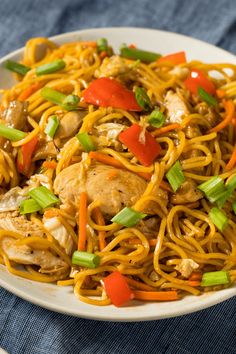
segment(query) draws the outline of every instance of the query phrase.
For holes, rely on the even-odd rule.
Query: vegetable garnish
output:
[[[148,111],[151,109],[151,102],[147,94],[145,89],[140,87],[137,87],[135,90],[135,96],[136,100],[140,107],[142,107],[143,110]]]
[[[151,112],[151,113],[148,120],[149,124],[157,128],[158,128],[162,127],[165,121],[165,115],[158,109],[156,109]]]
[[[218,132],[225,128],[232,120],[234,116],[235,110],[235,106],[232,100],[227,100],[229,101],[223,101],[223,105],[225,109],[225,117],[222,122],[221,122],[216,126],[214,128],[210,129],[210,132]]]
[[[5,68],[9,70],[19,74],[23,76],[30,70],[31,70],[31,68],[17,62],[11,60],[7,60],[6,65],[5,63]]]
[[[117,80],[105,77],[103,77],[93,81],[89,86],[83,93],[84,102],[103,107],[109,107],[125,109],[132,111],[141,111],[142,109],[138,104],[136,100],[133,92],[129,90],[125,87],[119,82]]]
[[[42,87],[42,84],[40,83],[36,83],[28,87],[24,90],[21,93],[18,97],[17,99],[20,101],[24,101],[26,100],[34,93]]]
[[[0,136],[12,141],[17,141],[22,139],[27,135],[26,133],[16,129],[9,127],[5,126],[4,124],[0,124]]]
[[[182,52],[173,53],[162,57],[158,59],[157,63],[165,63],[163,62],[170,63],[176,65],[184,63],[186,63],[186,55],[184,51],[180,51]]]
[[[22,201],[20,205],[20,214],[24,215],[25,214],[34,213],[42,209],[40,205],[33,199],[29,199]]]
[[[177,123],[172,123],[174,124],[170,124],[163,127],[161,127],[157,129],[151,134],[155,137],[168,133],[170,131],[178,129],[181,129],[181,125]]]
[[[75,251],[72,256],[72,264],[82,266],[88,268],[95,268],[99,266],[100,262],[100,257],[92,253],[87,252],[83,251]]]
[[[143,62],[149,63],[153,62],[157,60],[161,57],[161,55],[156,53],[151,52],[135,48],[130,48],[125,45],[120,48],[120,55],[123,57],[130,59],[139,60]]]
[[[103,278],[102,282],[106,292],[112,303],[113,304],[118,307],[123,305],[133,298],[133,293],[129,287],[129,286],[125,278],[120,272],[116,271],[104,278]]]
[[[68,111],[72,110],[76,110],[78,108],[79,98],[78,96],[74,95],[69,95],[67,96],[60,92],[49,87],[45,87],[41,89],[41,94],[43,98],[55,104],[60,106],[64,109]]]
[[[236,201],[232,203],[232,208],[234,212],[235,216],[236,214]]]
[[[80,196],[79,211],[78,231],[78,250],[81,251],[85,251],[86,247],[86,243],[87,235],[86,231],[87,219],[87,194],[86,192],[82,192]]]
[[[56,115],[52,115],[54,116],[49,117],[48,122],[45,129],[45,133],[50,137],[53,138],[57,130],[60,123],[60,122],[57,116]]]
[[[110,220],[113,222],[127,227],[131,227],[135,225],[141,220],[147,216],[147,214],[142,213],[135,210],[131,208],[127,207],[125,207],[117,214]]]
[[[39,137],[35,136],[28,142],[20,147],[18,151],[17,160],[17,166],[18,172],[26,176],[27,176],[31,173],[30,172],[32,165],[32,156],[36,149],[38,142],[38,138]]]
[[[217,99],[205,91],[202,87],[198,87],[198,93],[201,99],[207,103],[208,105],[212,106],[216,106],[218,103]]]
[[[187,78],[184,82],[184,83],[186,87],[190,92],[194,94],[198,94],[198,88],[200,87],[204,89],[208,94],[213,95],[215,94],[216,90],[214,85],[201,70],[193,69],[189,74]]]
[[[138,300],[149,301],[169,301],[178,300],[179,298],[177,291],[173,290],[174,291],[147,291],[137,290],[133,290],[134,298]]]
[[[232,154],[226,166],[225,165],[225,170],[228,171],[234,168],[234,167],[236,163],[236,145],[235,143],[234,148]]]
[[[61,59],[58,59],[54,61],[37,67],[35,71],[37,76],[48,74],[64,69],[66,64],[65,65],[65,61]]]
[[[204,273],[202,277],[201,286],[205,287],[206,286],[212,286],[228,284],[230,283],[230,277],[228,271],[217,271],[213,272],[210,272]]]
[[[91,138],[88,134],[89,133],[83,132],[82,133],[78,133],[76,136],[79,141],[83,147],[86,152],[88,152],[96,150],[95,146]]]
[[[58,203],[60,201],[49,189],[44,186],[39,186],[41,187],[37,187],[29,191],[29,193],[30,197],[34,199],[42,208],[46,208],[53,205]]]
[[[220,231],[224,231],[224,230],[228,225],[228,220],[225,214],[219,209],[214,207],[214,208],[211,209],[209,213],[209,216],[211,220],[214,224]]]
[[[199,185],[198,188],[200,190],[205,194],[208,200],[212,203],[218,200],[226,190],[223,179],[221,177],[217,176],[214,176],[207,181]]]
[[[176,162],[169,170],[166,174],[166,177],[172,188],[175,193],[181,185],[182,185],[185,180],[185,177],[182,171],[182,169],[181,165],[179,161],[176,161]]]
[[[133,125],[124,131],[119,134],[119,141],[126,145],[131,152],[137,157],[141,164],[145,166],[149,166],[157,157],[160,154],[161,148],[159,144],[150,133],[146,131],[144,141],[140,141],[140,135],[142,131],[142,127],[137,124],[133,124]]]

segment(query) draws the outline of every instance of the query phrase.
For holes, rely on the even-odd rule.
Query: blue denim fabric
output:
[[[138,323],[123,323],[101,322],[75,318],[54,313],[31,304],[20,299],[0,288],[0,346],[7,350],[11,354],[65,354],[70,353],[93,354],[123,353],[136,354],[221,354],[225,353],[230,354],[236,353],[236,297],[209,309],[181,317],[158,321]],[[236,49],[236,2],[232,0],[145,0],[141,1],[123,0],[118,1],[108,0],[0,0],[0,57],[22,46],[28,38],[36,36],[48,36],[84,28],[111,26],[131,26],[157,28],[186,34],[212,43],[235,53]]]

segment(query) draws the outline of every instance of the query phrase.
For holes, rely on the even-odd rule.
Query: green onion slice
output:
[[[5,64],[5,68],[9,70],[19,74],[23,76],[30,70],[31,70],[31,68],[17,62],[11,60],[7,60],[7,62]]]
[[[42,208],[46,208],[53,205],[58,203],[60,201],[49,189],[44,186],[40,186],[40,187],[35,188],[30,191],[29,194],[41,207]]]
[[[131,227],[137,224],[139,221],[147,216],[148,215],[134,210],[134,209],[127,207],[126,207],[123,209],[110,220],[113,222],[127,227]]]
[[[84,132],[82,133],[78,133],[76,136],[79,141],[83,147],[86,152],[88,152],[96,150],[96,148],[91,138],[88,134],[89,133]]]
[[[147,94],[145,89],[140,87],[137,87],[135,90],[135,95],[137,102],[142,109],[146,111],[150,110],[151,108],[151,102]]]
[[[215,207],[211,209],[209,213],[209,216],[211,220],[214,224],[220,231],[224,231],[224,230],[228,225],[228,220],[225,214],[219,209]]]
[[[201,99],[207,103],[208,103],[208,105],[212,106],[216,106],[218,103],[217,99],[211,95],[206,92],[202,87],[199,87],[198,89],[198,93]]]
[[[5,126],[4,124],[0,124],[0,136],[10,140],[13,141],[17,141],[22,139],[27,135],[26,133],[16,129],[9,127]]]
[[[20,214],[24,215],[25,214],[33,213],[38,211],[41,210],[41,206],[33,199],[28,199],[23,201],[22,201],[20,205]]]
[[[75,251],[72,256],[72,264],[82,266],[88,268],[95,268],[99,266],[100,262],[100,257],[92,253],[87,252],[83,251]]]
[[[218,176],[214,176],[207,181],[199,185],[198,188],[200,190],[205,194],[208,200],[212,203],[216,201],[220,198],[222,197],[222,195],[226,190],[223,179]]]
[[[120,54],[121,56],[129,59],[140,60],[143,62],[150,63],[155,61],[159,59],[162,56],[159,54],[135,48],[130,48],[125,45],[120,48]]]
[[[49,87],[45,87],[41,89],[41,96],[45,99],[55,104],[60,106],[64,109],[69,111],[71,110],[75,110],[78,108],[79,98],[78,96],[73,95],[69,95],[67,96],[60,92]]]
[[[53,138],[58,128],[60,122],[57,116],[55,115],[51,116],[48,120],[48,123],[47,124],[44,132],[49,136],[52,138]]]
[[[232,203],[232,208],[234,212],[235,216],[236,214],[236,201]]]
[[[165,121],[165,115],[158,109],[154,109],[156,110],[153,110],[149,117],[149,121],[148,119],[149,124],[157,128],[158,128],[162,127]]]
[[[228,272],[226,271],[216,271],[214,272],[210,272],[204,273],[202,278],[201,285],[202,286],[213,286],[218,285],[229,284],[230,282],[230,277]]]
[[[184,176],[180,162],[179,163],[179,159],[170,169],[166,174],[166,178],[167,178],[174,192],[176,192],[181,185],[182,185],[185,180],[185,176]]]
[[[36,68],[36,75],[38,76],[48,74],[64,69],[66,64],[65,64],[64,60],[60,59],[58,59],[54,61],[40,66]]]
[[[101,38],[97,40],[97,49],[99,53],[103,51],[107,51],[108,47],[108,42],[106,38]]]

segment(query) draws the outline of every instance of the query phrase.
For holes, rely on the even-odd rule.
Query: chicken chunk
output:
[[[21,215],[19,216],[17,211],[13,212],[4,212],[0,213],[0,229],[5,230],[13,231],[22,235],[25,237],[32,236],[37,236],[41,237],[45,236],[43,231],[38,225],[31,221],[26,219],[25,217]]]
[[[174,123],[181,123],[183,118],[189,114],[189,110],[187,106],[183,100],[179,95],[178,93],[174,93],[173,91],[168,91],[165,97],[165,105],[167,109],[167,114],[169,122]]]
[[[195,202],[202,198],[203,198],[203,194],[197,188],[197,184],[191,179],[187,179],[180,187],[177,192],[172,195],[171,198],[171,203],[174,204],[186,204]]]
[[[189,277],[193,271],[199,268],[199,264],[194,261],[191,259],[182,259],[180,263],[174,268],[179,271],[184,278],[189,278]]]
[[[68,232],[66,228],[64,226],[60,221],[61,220],[57,217],[54,217],[50,218],[44,218],[43,220],[44,226],[50,233],[59,243],[66,251],[67,255],[71,255],[73,247],[73,240],[71,236]]]
[[[27,188],[23,189],[18,186],[11,189],[7,192],[4,194],[0,196],[0,213],[2,213],[3,212],[14,211],[18,209],[21,202],[26,199],[28,198],[27,195]],[[1,218],[1,214],[0,214],[0,218]]]
[[[60,123],[55,135],[55,139],[59,138],[62,139],[68,138],[74,135],[78,132],[78,130],[82,123],[84,116],[89,112],[87,111],[71,111],[67,113],[66,113],[60,121]]]
[[[5,120],[7,126],[8,126],[21,130],[25,127],[27,116],[27,103],[25,102],[15,101],[11,101],[8,108],[2,113],[2,119]]]
[[[62,202],[66,204],[71,204],[78,205],[80,194],[84,189],[87,191],[89,203],[95,200],[101,201],[101,211],[106,214],[112,216],[119,212],[124,207],[133,205],[142,195],[146,187],[147,183],[145,180],[131,172],[101,164],[91,165],[86,174],[86,178],[84,180],[80,178],[81,169],[82,167],[81,163],[72,165],[62,171],[56,178],[54,184],[54,190],[59,196]],[[109,175],[112,170],[113,172],[113,178],[109,180]]]
[[[100,68],[95,71],[95,77],[99,78],[102,77],[116,77],[122,75],[126,76],[126,79],[134,79],[136,78],[136,74],[132,69],[132,64],[127,64],[125,60],[119,56],[114,56],[107,58],[104,59]]]
[[[4,252],[5,252],[9,259],[21,264],[30,265],[30,264],[39,266],[42,273],[51,273],[58,272],[64,270],[68,267],[66,263],[62,260],[54,255],[50,251],[44,250],[34,249],[26,245],[17,245],[17,240],[10,237],[5,237],[2,241],[2,247]]]

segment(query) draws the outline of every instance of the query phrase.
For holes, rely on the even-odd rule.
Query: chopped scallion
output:
[[[218,102],[217,103],[217,99],[208,93],[201,87],[198,88],[198,93],[201,99],[207,103],[208,103],[208,105],[212,106],[216,106]]]
[[[89,133],[84,132],[82,133],[78,133],[76,136],[79,141],[83,147],[86,152],[88,152],[96,150],[96,148],[91,138],[88,134]]]
[[[143,110],[147,111],[151,109],[151,102],[147,94],[145,89],[140,87],[137,87],[135,90],[135,97],[139,105]]]
[[[60,92],[49,87],[45,87],[41,89],[41,94],[43,98],[55,104],[60,106],[64,109],[69,111],[71,110],[75,110],[78,108],[79,98],[78,96],[73,95],[69,95],[67,96]]]
[[[42,208],[46,208],[53,205],[58,203],[60,201],[49,189],[44,186],[40,186],[33,189],[29,192],[29,194]]]
[[[72,264],[82,266],[88,268],[95,268],[99,266],[100,262],[100,257],[92,253],[87,252],[83,251],[75,251],[72,256]]]
[[[156,110],[153,110],[149,117],[149,121],[148,119],[149,124],[150,124],[155,127],[158,128],[162,127],[165,121],[165,117],[163,113],[158,109],[154,109]]]
[[[36,68],[36,75],[38,76],[48,74],[64,69],[65,65],[65,64],[64,60],[60,59],[58,59],[54,61],[40,66]]]
[[[228,284],[230,283],[230,279],[229,274],[227,271],[216,271],[214,272],[210,272],[204,273],[202,277],[201,286],[205,287],[206,286],[212,286]]]
[[[222,195],[226,190],[223,179],[218,176],[214,176],[207,181],[198,186],[198,189],[202,191],[206,196],[208,200],[212,203],[213,203],[223,196]]]
[[[134,209],[127,207],[126,207],[123,209],[110,220],[113,222],[127,227],[131,227],[137,224],[141,219],[145,218],[147,214],[135,211]]]
[[[143,62],[149,63],[153,62],[157,60],[161,57],[161,55],[156,53],[151,52],[134,48],[126,47],[128,46],[124,45],[120,48],[120,55],[125,58],[137,60],[138,59],[142,61]]]
[[[228,225],[228,220],[225,214],[219,209],[214,207],[214,208],[211,209],[209,213],[209,216],[211,220],[214,224],[220,231],[224,231],[224,230]]]
[[[0,136],[10,140],[13,141],[17,141],[22,139],[27,135],[26,133],[16,129],[9,127],[5,126],[4,124],[0,124]]]
[[[167,172],[166,177],[175,193],[185,180],[185,177],[183,173],[181,165],[179,161],[176,161],[176,163],[170,168],[171,169]]]
[[[234,212],[235,216],[236,214],[236,201],[232,203],[232,208]]]
[[[45,129],[45,133],[52,138],[53,138],[58,128],[60,122],[57,116],[55,115],[51,116],[48,120],[48,122]]]
[[[14,72],[19,74],[23,76],[30,70],[31,70],[31,68],[17,62],[11,60],[7,60],[6,64],[5,65],[6,69],[7,69]]]
[[[38,211],[41,210],[41,206],[33,199],[28,199],[23,201],[22,201],[20,205],[20,214],[24,215],[25,214],[33,213]]]
[[[97,49],[99,53],[103,51],[107,51],[108,47],[108,42],[106,38],[101,38],[97,40]]]

